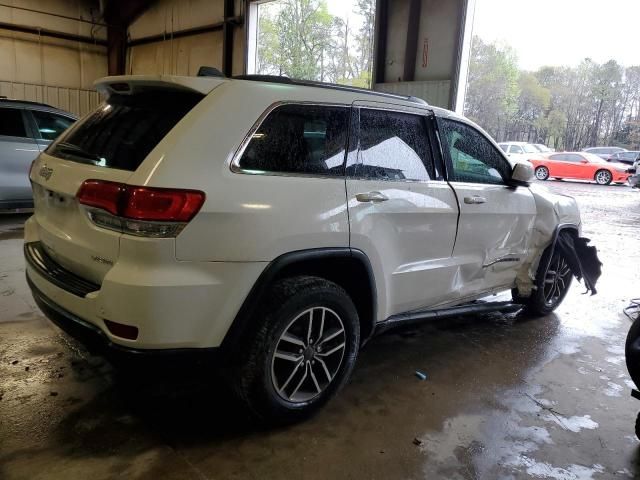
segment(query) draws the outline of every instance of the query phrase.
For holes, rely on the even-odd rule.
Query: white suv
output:
[[[413,98],[280,78],[246,77],[239,79],[163,76],[127,76],[102,79],[96,86],[107,98],[101,106],[77,123],[38,157],[30,172],[36,209],[24,228],[27,277],[37,303],[50,319],[73,335],[113,351],[152,355],[169,352],[216,352],[240,396],[261,418],[295,420],[319,408],[348,380],[360,347],[375,333],[404,322],[493,309],[514,309],[513,303],[482,303],[479,298],[511,288],[517,301],[535,314],[549,313],[562,301],[572,279],[567,265],[553,245],[561,229],[577,238],[581,220],[575,200],[530,187],[531,166],[523,164],[512,166],[496,144],[471,121]]]

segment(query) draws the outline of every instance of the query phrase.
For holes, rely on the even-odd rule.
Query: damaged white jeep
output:
[[[275,77],[220,78],[216,77],[130,76],[106,78],[96,84],[107,100],[56,140],[35,162],[30,172],[36,209],[24,228],[27,277],[37,303],[53,322],[91,346],[122,354],[215,353],[240,397],[259,417],[286,421],[304,417],[322,406],[350,377],[359,349],[373,334],[400,324],[463,314],[523,308],[534,316],[550,313],[562,302],[575,275],[593,292],[600,265],[594,248],[580,237],[580,215],[574,199],[529,186],[533,171],[528,164],[512,165],[494,141],[470,121],[412,98]],[[515,302],[485,302],[478,299],[510,289]]]

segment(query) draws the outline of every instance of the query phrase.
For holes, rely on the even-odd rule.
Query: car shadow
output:
[[[258,422],[244,408],[225,384],[222,371],[204,364],[195,366],[173,365],[167,368],[138,367],[102,370],[95,373],[106,386],[85,403],[69,411],[56,429],[57,442],[69,456],[110,455],[115,447],[124,455],[134,455],[157,443],[182,446],[224,443],[235,438],[256,435],[279,430]],[[524,372],[544,355],[546,341],[531,341],[532,336],[525,332],[531,325],[536,332],[534,339],[552,338],[558,330],[558,319],[553,315],[540,319],[533,319],[520,315],[489,314],[480,316],[438,320],[405,328],[400,327],[375,338],[362,350],[351,384],[341,393],[357,398],[364,397],[369,392],[359,391],[380,383],[380,389],[385,389],[397,379],[399,370],[412,377],[416,365],[434,365],[429,374],[435,375],[445,349],[447,357],[466,357],[474,351],[479,355],[490,355],[513,356],[512,366]],[[333,402],[351,401],[337,399]]]

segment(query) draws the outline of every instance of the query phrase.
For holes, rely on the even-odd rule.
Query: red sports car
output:
[[[607,185],[613,182],[622,184],[626,182],[631,174],[627,165],[605,161],[597,155],[583,152],[563,152],[550,154],[543,159],[531,159],[530,162],[534,168],[535,175],[538,180],[546,180],[550,178],[562,179],[564,178],[573,179],[590,180],[602,185]]]

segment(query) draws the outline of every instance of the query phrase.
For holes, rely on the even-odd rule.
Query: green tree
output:
[[[324,73],[324,61],[330,49],[330,44],[332,37],[333,16],[329,14],[325,0],[283,0],[277,4],[278,12],[272,16],[268,10],[264,10],[259,20],[258,73],[285,75],[294,78],[321,80]]]
[[[473,40],[469,71],[468,85],[465,106],[466,114],[480,124],[495,138],[500,138],[508,128],[510,121],[517,109],[518,87],[518,75],[517,58],[514,51],[509,46],[499,46],[495,44],[487,44],[475,35]]]

